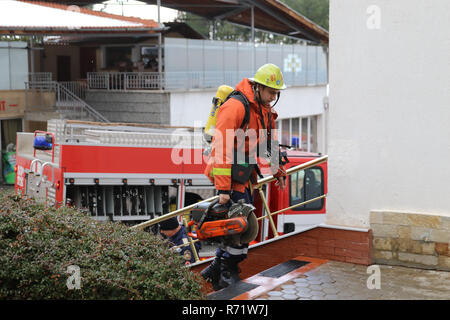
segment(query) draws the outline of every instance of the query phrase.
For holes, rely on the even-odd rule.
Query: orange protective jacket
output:
[[[215,133],[212,142],[212,146],[211,155],[207,163],[205,174],[214,184],[219,193],[228,193],[234,190],[243,193],[248,186],[248,180],[244,185],[231,180],[231,170],[233,153],[232,151],[235,147],[234,138],[227,138],[227,131],[230,133],[240,128],[245,115],[245,109],[242,103],[235,99],[231,98],[219,108],[216,120],[216,124]],[[250,110],[250,116],[247,130],[254,129],[257,134],[257,139],[251,139],[244,144],[241,137],[237,136],[237,146],[240,150],[256,157],[256,152],[258,143],[264,143],[265,135],[260,135],[260,129],[263,130],[260,118],[259,106],[255,98],[251,82],[246,77],[236,86],[235,90],[239,91],[245,95],[249,102]],[[275,130],[275,121],[278,115],[268,106],[261,105],[265,128],[269,129],[269,112],[271,112],[271,129]],[[276,176],[285,176],[285,169],[281,165],[277,172],[271,172]],[[272,139],[277,139],[275,133]],[[253,172],[253,177],[256,177],[256,172]]]

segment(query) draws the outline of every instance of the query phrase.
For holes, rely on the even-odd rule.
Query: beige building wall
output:
[[[71,71],[71,75],[72,81],[79,80],[80,78],[80,48],[76,46],[62,45],[45,45],[43,50],[34,50],[34,66],[35,72],[52,72],[52,78],[55,82],[57,79],[57,56],[70,56]]]
[[[370,211],[386,211],[435,214],[442,216],[450,216],[450,166],[447,160],[450,159],[450,125],[450,65],[449,61],[450,43],[450,1],[446,0],[331,0],[330,5],[330,98],[328,115],[329,193],[328,202],[327,223],[347,226],[370,227]]]
[[[0,90],[0,119],[23,118],[26,105],[26,101],[25,90]]]

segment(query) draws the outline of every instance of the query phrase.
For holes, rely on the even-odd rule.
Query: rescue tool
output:
[[[209,240],[227,245],[238,245],[242,243],[248,243],[254,240],[258,233],[258,223],[254,212],[255,208],[252,204],[247,204],[242,200],[235,202],[230,201],[231,205],[218,203],[218,199],[198,204],[191,211],[192,219],[187,226],[196,226],[197,232],[188,234],[193,238],[197,238],[200,240]]]

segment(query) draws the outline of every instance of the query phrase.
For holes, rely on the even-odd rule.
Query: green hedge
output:
[[[29,199],[24,199],[6,192],[0,191],[0,299],[205,299],[200,277],[184,267],[182,257],[168,250],[168,244],[161,239],[146,232],[132,230],[128,227],[119,223],[95,221],[85,214],[74,209],[65,207],[58,209],[44,207]],[[67,282],[72,285],[76,284],[68,270],[71,265],[79,266],[81,289],[68,289]]]

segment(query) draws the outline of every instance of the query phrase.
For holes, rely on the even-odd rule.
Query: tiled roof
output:
[[[0,3],[0,30],[21,30],[21,29],[46,31],[44,30],[59,31],[74,30],[82,32],[96,30],[110,32],[137,31],[149,31],[153,29],[159,29],[156,21],[131,17],[127,17],[101,12],[79,7],[38,1],[22,0],[15,1],[9,0],[2,0]]]

